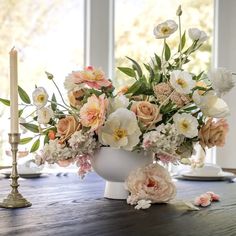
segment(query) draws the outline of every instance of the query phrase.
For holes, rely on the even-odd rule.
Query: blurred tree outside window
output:
[[[6,0],[0,0],[0,20],[1,24],[0,31],[0,73],[1,79],[0,98],[9,98],[9,52],[14,45],[19,50],[18,59],[18,75],[19,85],[25,89],[31,95],[35,86],[44,86],[51,94],[55,89],[50,81],[48,81],[44,72],[47,71],[53,74],[59,86],[63,89],[63,82],[66,75],[77,68],[83,68],[84,48],[84,0]],[[9,116],[9,108],[4,106],[1,102],[0,107],[0,165],[5,156],[5,150],[9,147],[7,142],[10,123],[8,120]]]
[[[206,32],[209,37],[208,41],[191,57],[191,62],[186,65],[184,69],[197,73],[204,70],[207,71],[211,64],[211,60],[212,56],[211,52],[213,39],[213,13],[214,9],[213,0],[200,0],[196,1],[190,0],[146,0],[115,0],[115,67],[123,66],[125,67],[130,66],[130,62],[124,56],[129,56],[141,64],[150,62],[155,53],[161,55],[163,44],[163,40],[155,39],[153,32],[153,28],[157,25],[169,19],[175,20],[178,24],[178,19],[176,15],[176,11],[181,1],[183,13],[181,17],[182,27],[182,32],[186,29],[186,33],[189,28],[198,28]],[[116,69],[115,83],[116,87],[120,87],[131,84],[134,81],[117,70]],[[179,40],[179,35],[177,31],[175,34],[166,39],[168,44],[171,48],[177,47]],[[187,43],[191,43],[189,37]]]

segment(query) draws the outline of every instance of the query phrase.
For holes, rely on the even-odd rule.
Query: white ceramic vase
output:
[[[91,163],[94,170],[97,174],[106,180],[105,190],[104,195],[105,198],[114,199],[126,199],[128,196],[128,192],[125,188],[124,183],[125,180],[128,176],[131,171],[143,166],[153,163],[153,158],[152,154],[145,154],[141,151],[140,153],[127,151],[120,149],[115,149],[108,147],[103,147],[98,151],[96,152],[93,158],[91,158]]]

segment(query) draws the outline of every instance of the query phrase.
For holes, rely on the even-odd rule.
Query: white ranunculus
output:
[[[194,88],[195,84],[195,81],[193,80],[191,75],[187,72],[179,70],[173,70],[170,76],[170,83],[171,85],[178,93],[183,94],[188,94],[192,92],[190,91]]]
[[[46,91],[43,87],[39,87],[37,88],[36,88],[32,94],[33,100],[34,105],[38,107],[38,108],[43,107],[47,104],[48,99],[48,95]]]
[[[203,31],[200,30],[196,28],[191,28],[188,30],[189,36],[193,41],[199,40],[198,41],[198,43],[202,43],[208,39],[208,38],[207,34]]]
[[[120,148],[131,151],[139,142],[139,137],[141,133],[135,114],[131,111],[127,109],[123,108],[119,108],[114,112],[110,114],[108,118],[103,127],[102,126],[98,133],[100,142],[105,145],[109,145],[111,147],[116,148]]]
[[[48,124],[48,123],[52,117],[53,117],[54,113],[52,109],[48,107],[43,107],[37,111],[38,118],[37,119],[37,120],[39,124]]]
[[[129,100],[126,96],[122,95],[119,95],[114,98],[110,98],[109,101],[109,114],[115,111],[119,108],[127,108],[129,104]]]
[[[175,21],[171,20],[168,20],[158,25],[154,28],[154,34],[157,39],[166,38],[170,36],[172,34],[177,30],[178,26]]]
[[[229,108],[225,101],[217,96],[214,91],[209,91],[205,94],[202,96],[199,95],[197,91],[196,90],[193,94],[193,100],[197,106],[201,109],[202,113],[206,116],[216,118],[223,118],[229,115]]]
[[[197,119],[193,116],[189,114],[185,113],[181,113],[183,114],[178,114],[174,115],[173,119],[174,121],[175,126],[179,133],[184,135],[185,137],[192,138],[196,137],[198,134],[198,123]]]
[[[232,77],[232,73],[224,68],[217,68],[212,70],[211,70],[208,75],[210,80],[211,80],[213,89],[215,90],[218,96],[220,96],[228,92],[233,88],[235,84]]]

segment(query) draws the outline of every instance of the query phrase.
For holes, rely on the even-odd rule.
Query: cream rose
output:
[[[176,188],[172,180],[168,171],[163,167],[158,164],[150,164],[150,165],[138,169],[130,173],[126,181],[126,187],[131,194],[128,198],[127,201],[130,205],[137,204],[137,202],[142,199],[145,200],[149,200],[153,203],[164,203],[169,201],[175,197],[176,193]]]
[[[66,118],[60,119],[57,125],[57,131],[60,136],[60,142],[63,142],[69,139],[74,132],[79,130],[80,128],[80,123],[72,116],[67,116]]]
[[[156,123],[162,119],[162,115],[160,114],[160,110],[158,106],[149,102],[145,101],[139,101],[141,102],[136,102],[132,104],[131,109],[136,115],[139,121],[141,121],[144,126],[151,126]]]

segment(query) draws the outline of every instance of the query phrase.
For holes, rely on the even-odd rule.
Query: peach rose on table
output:
[[[103,87],[108,87],[112,86],[112,83],[105,77],[105,73],[99,68],[98,69],[91,66],[87,66],[83,71],[74,71],[70,74],[69,74],[68,78],[71,78],[75,84],[85,84],[92,88],[99,89],[100,89]]]
[[[142,122],[143,125],[147,127],[150,126],[150,127],[161,120],[162,119],[162,115],[160,114],[160,110],[158,106],[147,101],[140,101],[138,102],[134,102],[131,107],[131,111],[133,111],[136,115],[139,121]]]
[[[168,171],[163,167],[158,164],[151,164],[147,166],[139,168],[136,170],[131,172],[126,181],[126,187],[128,191],[132,194],[127,198],[127,203],[132,205],[136,204],[140,200],[149,200],[153,203],[165,203],[169,201],[175,197],[176,193],[176,188],[172,180]]]
[[[90,131],[95,131],[101,126],[104,124],[106,112],[108,105],[108,100],[102,95],[98,97],[97,96],[93,94],[92,96],[88,98],[87,103],[82,106],[80,110],[80,114],[81,124],[86,127],[90,127]]]
[[[62,142],[62,143],[70,138],[72,134],[76,131],[78,131],[81,127],[80,123],[76,120],[74,116],[67,116],[67,117],[60,119],[57,125],[57,131],[60,136],[60,142]]]
[[[215,146],[221,147],[224,146],[227,133],[229,128],[227,122],[223,119],[217,120],[219,121],[214,122],[212,118],[211,118],[203,125],[199,131],[199,140],[200,145],[204,148],[206,147],[211,148]]]

